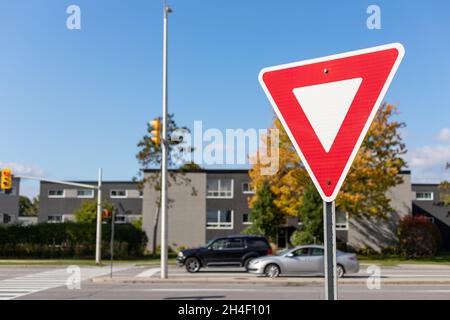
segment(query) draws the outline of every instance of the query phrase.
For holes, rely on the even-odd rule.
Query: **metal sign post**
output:
[[[331,202],[323,201],[324,213],[324,257],[325,290],[325,300],[338,300],[337,289],[336,256],[336,235],[335,228],[336,224],[335,217],[335,201]]]

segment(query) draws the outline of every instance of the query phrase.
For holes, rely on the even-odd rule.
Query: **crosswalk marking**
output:
[[[57,269],[55,270],[47,271],[13,278],[0,280],[0,300],[10,300],[34,293],[67,285],[67,281],[71,277],[71,273],[67,273],[67,269]],[[83,281],[96,277],[108,274],[110,271],[110,267],[80,267],[80,280]],[[114,272],[121,271],[128,269],[128,267],[119,267],[114,269]]]
[[[152,277],[156,275],[158,273],[160,273],[160,268],[152,268],[147,270],[146,270],[143,272],[142,272],[135,277],[137,277],[141,278],[142,277]]]

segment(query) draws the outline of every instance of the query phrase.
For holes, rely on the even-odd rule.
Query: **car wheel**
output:
[[[247,272],[248,270],[249,265],[251,261],[251,260],[255,259],[253,257],[251,258],[247,258],[244,262],[244,267]]]
[[[280,269],[278,265],[274,264],[270,264],[266,266],[264,270],[264,273],[266,277],[274,278],[278,277],[280,273]]]
[[[339,264],[338,264],[336,268],[336,274],[338,278],[342,278],[344,276],[345,272],[345,270],[343,266]]]
[[[186,270],[190,273],[195,273],[199,271],[201,267],[198,259],[194,257],[193,257],[186,259],[185,266]]]

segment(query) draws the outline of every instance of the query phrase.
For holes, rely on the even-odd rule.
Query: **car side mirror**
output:
[[[289,257],[293,257],[295,255],[293,253],[289,253],[285,256]]]

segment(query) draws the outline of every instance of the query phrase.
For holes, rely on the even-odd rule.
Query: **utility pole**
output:
[[[162,120],[162,151],[161,174],[161,279],[168,279],[168,218],[167,211],[168,207],[167,182],[168,158],[167,129],[168,123],[168,50],[167,46],[168,38],[168,16],[173,10],[167,5],[165,0],[164,3],[163,52],[163,79]]]
[[[96,230],[96,264],[101,264],[101,253],[102,233],[102,209],[101,200],[102,194],[101,190],[102,180],[102,170],[103,169],[99,168],[98,175],[97,197],[97,209]]]

